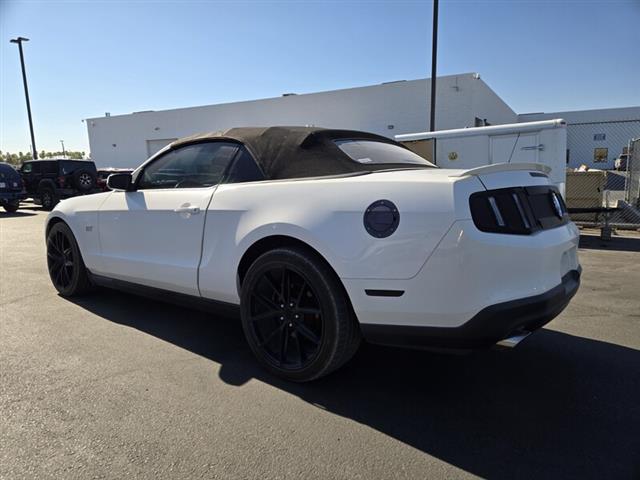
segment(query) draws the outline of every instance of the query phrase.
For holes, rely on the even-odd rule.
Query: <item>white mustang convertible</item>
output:
[[[309,381],[332,372],[351,358],[363,338],[372,343],[443,350],[469,350],[499,344],[511,346],[558,315],[578,289],[581,269],[577,258],[578,231],[568,217],[561,194],[549,181],[544,166],[533,164],[497,164],[465,171],[438,168],[391,139],[363,132],[302,127],[241,128],[178,140],[156,154],[131,174],[115,174],[108,177],[109,192],[63,200],[49,216],[46,225],[47,259],[52,283],[62,296],[79,295],[95,285],[124,289],[192,305],[213,304],[238,309],[248,343],[260,362],[273,373],[293,381]]]

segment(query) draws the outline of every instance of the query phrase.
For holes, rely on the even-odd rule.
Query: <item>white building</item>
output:
[[[298,95],[290,94],[275,98],[169,110],[140,112],[130,114],[86,119],[91,155],[98,167],[135,167],[174,139],[202,132],[223,130],[231,127],[281,125],[308,125],[369,131],[393,138],[397,134],[428,130],[430,112],[429,103],[430,79],[383,83],[377,85]],[[436,126],[438,130],[470,127],[488,124],[515,123],[518,116],[476,73],[437,77]]]
[[[620,108],[544,113],[531,113],[518,115],[518,122],[527,122],[563,118],[567,123],[567,165],[574,168],[584,164],[592,168],[605,169],[613,169],[615,159],[623,152],[631,139],[640,138],[640,107],[629,107],[627,108]]]
[[[430,107],[429,103],[430,79],[390,82],[377,85],[306,94],[288,94],[274,98],[159,111],[151,111],[86,119],[91,155],[98,167],[135,167],[174,139],[198,133],[244,126],[293,125],[308,125],[369,131],[390,137],[400,134],[422,132],[429,129]],[[640,107],[562,112],[517,114],[474,72],[437,78],[436,129],[441,130],[564,118],[567,123],[567,160],[569,166],[576,167],[582,164],[603,169],[613,168],[615,159],[620,155],[630,139],[640,137]]]

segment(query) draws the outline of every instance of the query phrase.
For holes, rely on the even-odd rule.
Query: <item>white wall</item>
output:
[[[570,124],[575,123],[604,122],[610,122],[634,120],[640,120],[640,106],[632,107],[584,110],[555,112],[548,113],[542,112],[518,114],[518,122],[528,122],[542,120],[547,120],[557,118],[562,118]]]
[[[518,121],[515,112],[483,81],[473,81],[472,84],[475,91],[471,98],[471,104],[469,108],[469,114],[473,116],[468,127],[475,127],[474,123],[475,117],[486,119],[489,124],[493,125],[510,124]]]
[[[148,141],[183,137],[202,132],[215,131],[242,126],[303,125],[362,130],[392,137],[397,134],[428,130],[430,80],[421,79],[355,88],[234,103],[86,119],[92,157],[99,167],[136,167],[148,157]],[[492,124],[511,123],[516,121],[516,114],[476,75],[471,73],[437,78],[436,125],[438,130],[474,126],[474,117],[485,118]]]
[[[569,152],[569,166],[575,168],[583,164],[592,168],[605,169],[610,169],[614,167],[614,161],[622,152],[623,147],[628,145],[629,140],[640,137],[640,107],[621,108],[543,113],[522,114],[518,116],[518,122],[525,122],[558,118],[564,118],[567,122],[567,148]],[[608,148],[607,162],[593,162],[595,148]],[[596,134],[605,134],[605,140],[596,140]]]

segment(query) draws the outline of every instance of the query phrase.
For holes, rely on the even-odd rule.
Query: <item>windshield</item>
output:
[[[363,164],[407,164],[423,166],[435,167],[435,165],[411,151],[395,144],[373,140],[357,139],[340,139],[333,142],[354,161]]]

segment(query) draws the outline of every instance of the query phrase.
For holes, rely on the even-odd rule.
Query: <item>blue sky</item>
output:
[[[8,41],[19,34],[32,40],[24,45],[38,150],[56,150],[62,138],[69,150],[89,150],[84,118],[150,109],[154,110],[278,96],[285,92],[303,93],[425,77],[430,75],[431,3],[419,1],[249,1],[239,2],[188,1],[0,1],[0,151],[28,151],[29,134],[16,45]],[[640,105],[640,0],[564,1],[440,1],[439,75],[476,71],[517,113]]]

